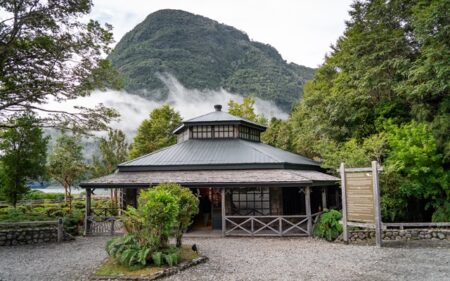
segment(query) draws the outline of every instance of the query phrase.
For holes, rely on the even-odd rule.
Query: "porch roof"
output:
[[[127,188],[148,187],[160,184],[166,182],[172,182],[180,184],[187,187],[234,187],[257,186],[281,186],[331,185],[337,182],[339,178],[318,171],[306,170],[272,169],[261,169],[257,170],[200,170],[178,171],[153,171],[131,172],[119,172],[91,180],[79,185],[83,188],[114,188],[118,187]]]

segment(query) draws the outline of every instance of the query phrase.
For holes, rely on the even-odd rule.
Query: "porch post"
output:
[[[89,235],[91,231],[90,230],[90,223],[89,219],[91,215],[91,188],[86,188],[86,199],[85,208],[84,231],[84,236]]]
[[[322,189],[322,211],[327,208],[327,190],[324,186]]]
[[[307,219],[307,231],[309,236],[313,235],[312,234],[312,220],[311,207],[310,196],[311,188],[310,186],[306,186],[305,189],[305,204]]]
[[[225,218],[226,214],[225,197],[225,190],[223,187],[221,190],[221,210],[222,228],[222,237],[225,237],[226,227],[226,220]]]

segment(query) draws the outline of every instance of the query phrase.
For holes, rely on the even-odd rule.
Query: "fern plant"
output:
[[[326,239],[328,241],[332,241],[336,239],[342,232],[343,228],[339,221],[342,217],[342,215],[339,211],[331,209],[332,210],[325,209],[314,229],[314,236]]]
[[[113,238],[113,239],[107,242],[106,250],[108,255],[116,259],[119,263],[123,265],[130,266],[140,265],[144,266],[147,262],[154,248],[150,245],[141,246],[135,236],[131,235],[125,235],[127,236]]]

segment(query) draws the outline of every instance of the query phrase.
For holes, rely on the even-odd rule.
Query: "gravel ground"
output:
[[[111,237],[91,237],[87,238],[81,237],[77,237],[75,241],[67,242],[60,244],[54,243],[34,245],[28,245],[12,247],[0,247],[0,281],[29,281],[78,280],[86,280],[90,272],[92,272],[97,265],[106,258],[105,243]]]
[[[354,280],[450,280],[450,247],[438,247],[388,248],[336,244],[307,238],[294,239],[236,238],[189,238],[184,243],[196,243],[202,253],[210,258],[209,262],[187,270],[177,275],[164,279],[165,281],[186,280]],[[105,258],[104,245],[108,237],[96,237],[94,238],[78,238],[75,242],[34,246],[0,247],[0,280],[82,280]]]

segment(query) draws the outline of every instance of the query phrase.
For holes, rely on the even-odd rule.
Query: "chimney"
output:
[[[223,106],[219,104],[215,104],[217,105],[214,105],[215,111],[221,111],[222,107]]]

